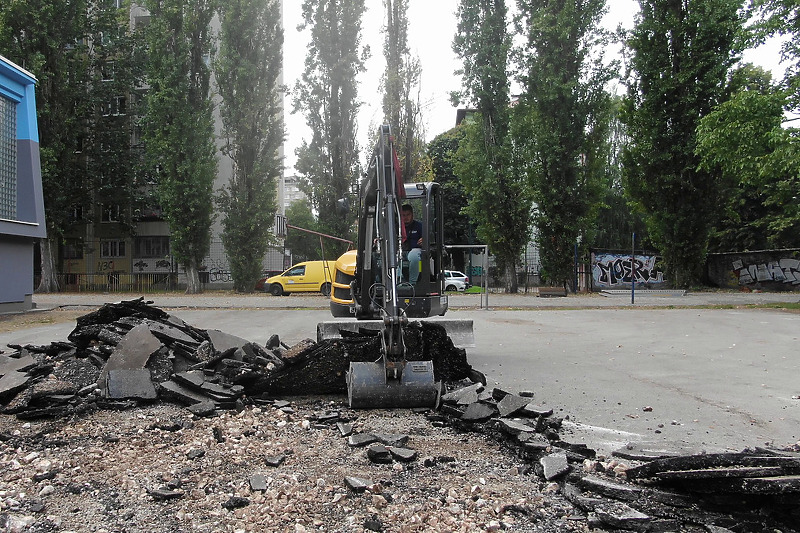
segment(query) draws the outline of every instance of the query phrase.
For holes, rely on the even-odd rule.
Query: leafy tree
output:
[[[591,242],[608,162],[611,100],[604,87],[613,77],[612,68],[603,65],[604,34],[599,28],[605,9],[605,0],[554,1],[548,0],[518,0],[520,26],[527,39],[524,49],[520,51],[521,79],[526,89],[516,110],[519,149],[527,167],[534,195],[534,221],[544,277],[554,284],[565,284],[573,275],[573,251],[575,243],[581,241],[584,248]]]
[[[471,238],[474,243],[475,229],[470,219],[464,211],[468,204],[468,200],[463,185],[455,174],[453,166],[453,159],[466,132],[466,128],[463,124],[435,137],[427,146],[427,155],[430,160],[432,174],[431,179],[439,184],[442,190],[444,209],[445,243],[454,244],[469,244]]]
[[[383,110],[385,119],[392,127],[396,149],[402,170],[404,183],[412,181],[419,171],[421,163],[421,154],[424,150],[423,136],[420,130],[420,107],[418,101],[413,100],[413,92],[419,85],[421,70],[419,59],[411,56],[407,45],[408,23],[407,12],[408,0],[383,0],[387,20],[384,32],[384,56],[386,60],[386,68],[382,81],[384,90],[383,101]]]
[[[721,174],[721,210],[716,214],[714,230],[711,235],[710,248],[718,252],[765,249],[771,247],[792,247],[800,245],[800,211],[796,199],[800,191],[799,173],[800,161],[796,156],[797,130],[782,128],[783,110],[787,97],[772,84],[771,75],[760,68],[748,64],[734,71],[729,84],[732,96],[712,112],[701,119],[697,135],[697,149],[702,169]]]
[[[462,184],[455,174],[453,167],[453,158],[457,152],[461,140],[466,132],[466,127],[459,126],[434,138],[427,146],[427,157],[430,162],[431,172],[431,179],[439,184],[441,188],[444,210],[443,216],[444,224],[444,239],[446,244],[475,244],[476,226],[465,212],[468,202],[465,190]],[[463,254],[454,251],[454,269],[464,270]]]
[[[212,218],[212,189],[217,167],[209,83],[210,71],[207,60],[211,50],[210,24],[215,8],[214,0],[147,0],[146,5],[151,14],[151,21],[147,29],[149,49],[147,109],[145,132],[146,149],[154,167],[158,169],[157,192],[165,217],[170,225],[172,253],[185,270],[187,278],[187,293],[201,292],[198,269],[209,250]]]
[[[310,28],[311,40],[301,80],[295,85],[294,110],[303,112],[312,134],[310,142],[304,141],[296,151],[297,159],[296,168],[303,178],[303,188],[319,216],[319,227],[326,233],[343,238],[350,233],[352,218],[343,217],[336,212],[336,201],[350,193],[358,177],[358,148],[356,140],[356,122],[359,105],[357,75],[364,70],[364,62],[369,52],[368,47],[361,47],[361,21],[365,9],[364,0],[303,0],[303,22],[298,29]]]
[[[701,279],[713,213],[717,208],[719,185],[717,176],[699,167],[699,158],[695,155],[697,122],[720,102],[728,72],[742,46],[742,22],[739,12],[740,0],[695,0],[691,2],[675,2],[671,0],[640,0],[641,14],[628,43],[633,52],[630,65],[633,72],[625,107],[625,120],[631,142],[624,158],[626,188],[646,214],[649,232],[664,257],[667,278],[677,287],[691,286]]]
[[[463,92],[460,96],[477,108],[477,121],[465,126],[466,132],[456,155],[454,169],[461,180],[470,199],[466,211],[477,224],[479,238],[488,244],[505,278],[506,291],[517,292],[516,267],[528,238],[530,214],[530,198],[522,169],[512,164],[512,142],[509,133],[509,79],[507,69],[511,41],[506,25],[507,9],[504,0],[483,1],[473,0],[461,0],[458,9],[458,29],[453,44],[453,49],[463,62],[462,74]]]
[[[287,234],[285,245],[291,251],[294,262],[323,259],[319,238],[311,233],[289,228]],[[294,200],[286,210],[287,223],[293,226],[312,231],[318,231],[317,221],[313,214],[309,201],[305,199]],[[333,255],[327,254],[326,259],[331,259]]]
[[[263,258],[268,248],[276,207],[276,183],[283,172],[279,152],[284,136],[279,82],[282,65],[283,36],[279,2],[272,0],[233,0],[220,3],[221,22],[220,50],[215,67],[219,93],[222,98],[221,114],[226,142],[222,152],[231,158],[233,165],[231,180],[218,199],[223,215],[222,241],[229,259],[235,290],[250,293],[261,274]]]
[[[130,123],[126,109],[127,99],[138,77],[135,42],[128,31],[128,18],[107,2],[90,0],[80,1],[48,0],[8,0],[0,3],[0,52],[33,73],[37,78],[37,110],[40,139],[40,154],[48,238],[40,242],[42,275],[37,292],[58,291],[57,276],[58,249],[69,229],[92,221],[94,204],[112,206],[119,210],[126,227],[130,227],[131,199],[135,198],[131,169],[135,167],[129,147]],[[74,216],[83,206],[84,218],[76,220]]]

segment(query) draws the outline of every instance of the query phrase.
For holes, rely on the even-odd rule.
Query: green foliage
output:
[[[534,195],[534,219],[543,275],[551,283],[561,285],[573,277],[573,250],[576,242],[591,243],[604,188],[614,177],[607,176],[610,148],[609,133],[612,104],[603,86],[614,77],[612,68],[603,65],[601,51],[606,38],[599,28],[605,5],[604,0],[552,2],[545,0],[520,0],[518,22],[527,38],[526,46],[518,52],[525,91],[515,110],[515,139],[521,165],[525,165]]]
[[[344,238],[349,234],[353,218],[340,216],[336,211],[336,201],[348,195],[356,183],[358,174],[358,147],[356,141],[356,119],[359,106],[356,76],[364,70],[364,62],[369,53],[368,48],[361,45],[361,21],[365,9],[364,0],[303,0],[303,22],[300,29],[310,29],[311,37],[303,75],[294,90],[294,109],[304,114],[312,134],[311,141],[304,141],[297,151],[296,169],[303,176],[303,187],[319,217],[319,226],[325,233]]]
[[[477,107],[477,122],[466,126],[466,132],[454,159],[454,169],[470,199],[465,211],[477,225],[479,238],[489,246],[505,276],[506,290],[513,293],[517,290],[516,267],[529,235],[530,195],[526,186],[523,166],[512,162],[513,143],[509,134],[509,81],[507,69],[511,40],[506,27],[507,9],[503,0],[488,3],[472,0],[461,0],[458,10],[458,31],[453,43],[453,49],[463,62],[462,78],[463,92],[458,96]]]
[[[68,226],[72,206],[79,205],[84,193],[83,162],[74,154],[79,151],[80,136],[74,134],[82,129],[82,121],[89,116],[91,105],[86,89],[90,75],[88,49],[85,38],[88,32],[87,7],[86,2],[48,1],[7,0],[0,4],[0,53],[33,73],[38,79],[36,90],[42,176],[48,235],[58,241]]]
[[[468,202],[467,196],[463,185],[455,174],[453,167],[453,158],[457,152],[460,142],[464,137],[467,129],[463,124],[451,130],[439,135],[428,144],[427,155],[431,164],[432,175],[431,179],[439,183],[442,193],[444,209],[444,224],[445,244],[470,244],[476,242],[476,226],[465,212]],[[463,264],[458,264],[457,268],[463,268]]]
[[[746,65],[733,73],[729,86],[733,96],[700,121],[698,132],[697,152],[701,159],[701,168],[721,174],[722,181],[721,205],[725,208],[718,212],[709,248],[717,252],[765,249],[771,247],[790,247],[799,245],[796,202],[791,199],[798,194],[796,175],[797,162],[780,160],[792,152],[791,145],[796,132],[781,127],[786,96],[772,85],[770,75],[759,68]],[[795,189],[787,198],[785,192]]]
[[[293,263],[311,260],[323,260],[319,236],[292,228],[288,228],[285,246],[292,254]],[[286,211],[287,223],[296,227],[312,231],[318,231],[318,224],[311,210],[310,203],[304,199],[293,201]],[[326,260],[335,259],[336,250],[326,250]]]
[[[742,46],[743,38],[740,0],[698,0],[688,3],[677,3],[670,0],[641,0],[642,13],[628,43],[633,53],[630,64],[633,74],[625,107],[625,118],[631,143],[624,157],[626,190],[647,216],[648,228],[665,261],[667,279],[677,287],[687,287],[696,284],[701,278],[710,229],[719,194],[719,177],[699,167],[699,158],[695,155],[697,122],[720,102],[728,72]]]
[[[157,181],[158,196],[171,232],[171,251],[187,272],[187,292],[200,292],[197,269],[209,251],[212,216],[212,190],[217,168],[212,108],[209,92],[210,71],[206,59],[211,51],[209,24],[216,8],[213,0],[148,0],[146,4],[152,18],[147,30],[149,49],[147,112],[145,134],[147,152],[153,167],[158,168]]]
[[[132,227],[130,216],[135,204],[137,184],[133,173],[138,155],[130,150],[131,106],[127,98],[141,75],[141,64],[136,51],[138,42],[128,30],[127,12],[101,0],[70,1],[58,0],[6,0],[0,4],[0,53],[32,72],[38,79],[36,90],[43,192],[49,244],[42,247],[43,266],[41,291],[57,290],[55,257],[51,255],[76,221],[71,217],[76,208],[83,207],[84,217],[80,224],[93,221],[94,206],[114,206],[119,209],[123,229]]]
[[[89,20],[89,41],[90,73],[89,80],[92,114],[85,131],[83,153],[87,155],[86,184],[92,203],[105,209],[118,210],[120,228],[131,236],[134,232],[135,214],[140,206],[142,181],[142,154],[139,146],[131,146],[131,135],[136,115],[140,110],[138,88],[144,75],[143,35],[130,32],[128,10],[114,7],[114,3],[99,0],[89,9],[92,15]],[[91,206],[84,200],[85,212],[89,212]]]
[[[221,114],[226,142],[222,152],[232,159],[232,174],[229,184],[220,191],[219,205],[223,213],[222,241],[229,259],[235,290],[250,293],[261,274],[263,258],[269,245],[276,207],[276,184],[282,173],[282,162],[278,155],[284,138],[279,80],[282,66],[283,37],[279,3],[273,0],[232,0],[221,3],[220,51],[215,66],[219,93],[222,98]]]

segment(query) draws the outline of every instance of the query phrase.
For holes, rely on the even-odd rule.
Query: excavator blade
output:
[[[361,329],[375,330],[380,331],[383,326],[383,320],[352,320],[331,321],[321,322],[317,324],[317,342],[331,338],[341,338],[341,330],[353,332],[357,332]],[[442,326],[452,341],[455,347],[462,348],[475,347],[473,320],[442,319],[436,319],[432,318],[424,320]]]
[[[442,384],[434,381],[433,361],[408,361],[399,379],[388,379],[383,361],[373,363],[365,362],[351,362],[347,377],[348,399],[351,408],[394,408],[437,407],[441,396]]]

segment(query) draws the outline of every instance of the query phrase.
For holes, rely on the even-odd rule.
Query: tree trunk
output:
[[[58,243],[51,239],[39,239],[39,243],[41,262],[41,278],[40,283],[35,292],[40,293],[55,292],[59,292],[55,261],[55,255],[52,250],[57,249]]]
[[[202,287],[200,283],[199,277],[199,273],[196,264],[192,263],[190,264],[184,265],[187,281],[187,287],[185,293],[188,294],[198,294],[202,292]]]
[[[515,263],[512,261],[506,263],[505,271],[506,285],[506,293],[518,293],[518,282],[516,272]]]

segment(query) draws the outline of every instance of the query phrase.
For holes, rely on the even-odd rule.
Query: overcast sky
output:
[[[454,126],[456,109],[452,107],[449,98],[449,92],[460,89],[460,79],[452,73],[458,68],[458,61],[451,46],[456,29],[456,11],[459,0],[410,0],[408,13],[409,23],[409,44],[411,53],[419,57],[422,69],[421,92],[422,111],[427,141]],[[367,10],[362,25],[363,43],[370,46],[372,55],[359,79],[359,96],[363,104],[359,115],[358,138],[362,153],[369,151],[382,118],[379,82],[384,69],[382,28],[384,24],[382,0],[366,0]],[[291,88],[302,73],[308,42],[307,32],[297,32],[296,28],[302,19],[301,12],[302,0],[284,0],[284,26],[285,30],[284,59],[284,83]],[[291,97],[285,99],[287,138],[285,149],[286,175],[294,174],[295,150],[304,139],[310,139],[310,132],[301,113],[291,114]],[[620,23],[627,28],[632,27],[635,13],[639,9],[636,0],[609,0],[609,12],[603,23],[611,29]],[[777,67],[777,49],[776,44],[745,56],[746,60],[771,68]]]

